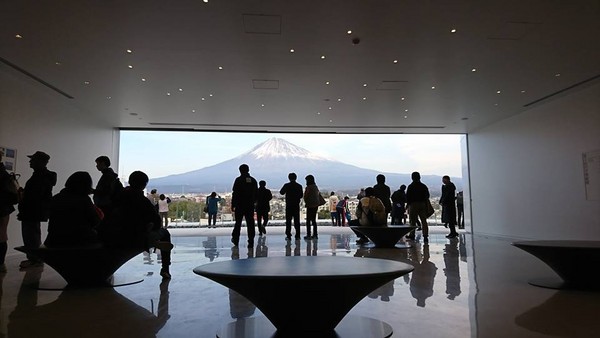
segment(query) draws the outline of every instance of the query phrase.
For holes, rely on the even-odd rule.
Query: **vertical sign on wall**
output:
[[[600,150],[593,151],[587,152],[583,154],[583,161],[584,179],[586,191],[586,200],[600,200]]]
[[[17,151],[13,148],[9,148],[0,146],[0,151],[3,155],[2,158],[2,162],[4,165],[6,170],[10,173],[14,173],[16,169],[16,157]]]

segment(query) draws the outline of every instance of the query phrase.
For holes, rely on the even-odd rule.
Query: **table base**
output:
[[[390,325],[382,321],[362,316],[348,315],[336,326],[335,331],[327,332],[295,332],[291,333],[287,332],[278,332],[271,322],[264,316],[246,318],[231,322],[223,326],[216,334],[216,338],[284,338],[282,337],[303,338],[351,338],[355,337],[368,338],[387,338],[393,335],[393,330]],[[310,318],[305,319],[310,321]],[[301,323],[298,327],[301,328]]]
[[[130,285],[139,283],[145,280],[136,276],[124,275],[113,275],[107,280],[106,284],[90,285],[69,285],[66,281],[62,280],[42,280],[36,285],[31,286],[39,290],[58,291],[63,290],[78,289],[100,287],[114,287]]]

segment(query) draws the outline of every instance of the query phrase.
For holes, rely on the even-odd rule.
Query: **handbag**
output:
[[[434,210],[429,199],[427,199],[426,202],[426,214],[427,218],[428,218],[433,215],[435,211]]]
[[[322,205],[326,204],[326,201],[321,194],[317,195],[319,196],[319,206]]]

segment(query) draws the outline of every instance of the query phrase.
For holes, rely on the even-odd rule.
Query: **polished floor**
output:
[[[488,238],[462,233],[458,239],[445,239],[446,230],[440,227],[433,228],[428,245],[419,240],[411,249],[378,249],[356,245],[354,236],[349,229],[322,226],[318,241],[285,242],[282,227],[268,228],[268,235],[259,240],[252,251],[242,246],[232,250],[228,229],[178,229],[172,231],[175,246],[171,268],[172,280],[163,282],[158,274],[160,268],[159,257],[156,253],[140,255],[127,263],[116,274],[122,277],[144,278],[141,283],[113,288],[56,291],[38,290],[34,286],[60,286],[63,280],[48,266],[19,271],[18,264],[23,257],[20,253],[11,252],[7,258],[8,272],[0,275],[1,287],[0,337],[213,337],[221,327],[233,321],[262,315],[258,309],[241,296],[214,282],[192,273],[194,267],[216,261],[294,255],[344,256],[385,258],[410,263],[416,267],[413,272],[381,287],[366,297],[351,310],[350,314],[375,318],[390,323],[397,337],[596,337],[600,331],[600,293],[550,290],[527,285],[528,278],[553,276],[553,272],[537,259],[511,245],[508,239]],[[296,306],[294,289],[288,295],[290,307]],[[306,309],[306,318],[298,318],[299,324],[310,319],[310,309]],[[598,274],[598,267],[590,267],[590,273]],[[315,306],[328,306],[315,300]]]

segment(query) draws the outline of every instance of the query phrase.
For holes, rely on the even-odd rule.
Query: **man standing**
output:
[[[49,206],[52,195],[52,189],[57,181],[57,174],[47,169],[50,156],[41,151],[37,151],[32,155],[28,155],[30,166],[33,170],[32,176],[26,183],[25,188],[21,191],[22,197],[18,207],[19,213],[16,217],[22,222],[22,234],[24,246],[28,248],[38,248],[41,244],[41,222],[45,222],[48,220]],[[27,259],[20,263],[20,268],[27,268],[33,266],[38,266],[42,263],[35,257],[27,255]]]
[[[101,172],[102,174],[94,191],[93,198],[94,204],[101,209],[105,216],[108,216],[112,211],[116,202],[113,200],[123,189],[122,183],[118,180],[118,176],[110,167],[111,163],[109,158],[106,156],[99,156],[95,161],[97,170]]]
[[[392,211],[392,207],[390,199],[391,191],[389,187],[385,183],[386,179],[384,175],[380,174],[376,176],[377,184],[373,186],[374,192],[374,196],[381,200],[385,207],[386,219],[388,214]]]
[[[425,244],[428,242],[427,205],[430,195],[427,186],[420,181],[420,172],[413,172],[411,175],[412,183],[407,188],[407,207],[409,211],[410,226],[416,226],[418,217],[421,220],[422,232]],[[410,234],[406,237],[411,240],[415,239],[414,230],[409,233]]]
[[[239,166],[240,176],[235,179],[232,191],[232,206],[235,216],[235,224],[233,229],[231,242],[237,247],[239,244],[239,240],[242,220],[244,217],[246,221],[248,240],[248,248],[254,248],[254,242],[255,233],[254,222],[254,207],[257,196],[258,185],[256,180],[249,175],[249,167],[246,163]]]
[[[280,191],[280,195],[285,195],[286,206],[285,210],[286,214],[286,228],[285,232],[287,241],[291,240],[291,223],[293,218],[295,231],[295,239],[300,241],[300,202],[303,197],[303,189],[301,185],[296,182],[298,176],[294,173],[289,173],[288,177],[289,181],[288,183],[284,184]]]
[[[400,225],[404,224],[404,219],[406,199],[406,195],[405,191],[406,189],[406,185],[402,184],[399,189],[392,194],[391,198],[393,206],[392,207],[392,223],[390,224],[396,225]]]
[[[266,234],[266,228],[268,221],[268,217],[270,210],[270,202],[272,198],[272,194],[270,190],[266,188],[266,181],[260,180],[257,195],[256,205],[257,223],[259,231],[259,236]]]
[[[332,221],[332,226],[340,226],[341,224],[340,215],[338,215],[336,207],[339,201],[338,197],[334,194],[336,193],[332,191],[330,194],[329,201],[329,208]]]
[[[445,237],[450,238],[454,238],[458,236],[456,229],[457,222],[455,202],[456,196],[455,197],[456,187],[451,181],[449,176],[445,175],[442,179],[443,184],[441,188],[442,194],[439,202],[442,207],[442,222],[449,225],[450,229],[450,233]]]

